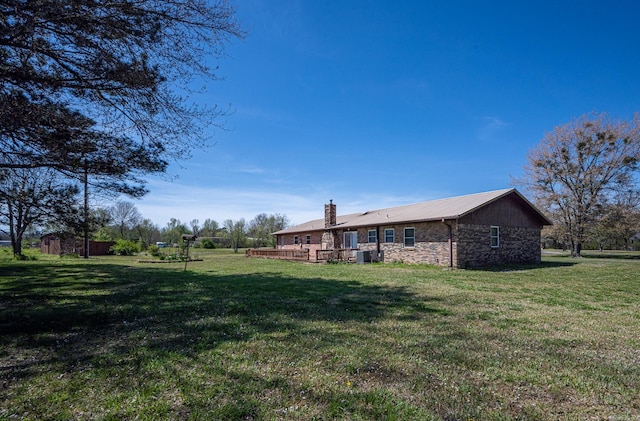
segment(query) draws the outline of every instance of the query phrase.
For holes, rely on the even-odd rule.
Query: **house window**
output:
[[[310,244],[311,242],[311,237],[310,235],[306,235],[306,244]]]
[[[368,242],[371,243],[376,243],[377,241],[377,231],[375,230],[369,230],[368,233]]]
[[[357,240],[357,231],[353,231],[351,232],[345,232],[344,235],[344,248],[347,249],[355,249],[358,247]]]
[[[294,245],[300,244],[299,243],[299,239],[298,235],[295,235],[294,238]]]
[[[491,226],[490,229],[490,239],[491,247],[494,248],[498,248],[499,246],[499,227],[497,226]]]
[[[404,247],[414,247],[415,245],[415,228],[404,228]]]
[[[394,229],[385,229],[384,232],[385,243],[393,243],[394,241]]]

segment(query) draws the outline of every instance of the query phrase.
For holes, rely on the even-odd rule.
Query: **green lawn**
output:
[[[245,258],[242,253],[194,251],[203,261],[189,263],[186,273],[181,263],[141,264],[136,258],[106,257],[86,260],[43,257],[26,263],[0,259],[0,419],[195,419],[236,420],[385,419],[390,420],[639,419],[640,409],[640,255],[587,254],[591,257],[577,260],[560,255],[546,257],[539,267],[512,267],[489,271],[446,270],[422,266],[398,265],[321,265]]]

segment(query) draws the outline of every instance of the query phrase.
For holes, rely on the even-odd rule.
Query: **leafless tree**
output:
[[[133,203],[125,201],[119,201],[108,210],[111,217],[111,221],[118,227],[120,238],[124,239],[127,231],[132,229],[140,223],[143,218]]]
[[[579,256],[589,228],[599,219],[604,205],[610,202],[616,191],[635,188],[637,171],[640,160],[640,114],[636,114],[631,121],[615,120],[606,114],[588,114],[561,126],[546,134],[539,145],[529,153],[523,179],[517,180],[516,184],[523,185],[533,196],[537,203],[548,211],[564,229],[570,242],[573,256]]]
[[[28,229],[54,222],[58,223],[79,218],[79,209],[77,199],[78,190],[76,186],[70,185],[61,180],[52,169],[5,169],[0,172],[0,223],[8,226],[14,256],[18,257],[22,256],[22,243],[24,234]]]

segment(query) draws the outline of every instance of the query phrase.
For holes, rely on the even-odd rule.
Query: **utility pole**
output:
[[[83,185],[84,183],[84,205],[83,214],[84,247],[84,258],[87,259],[89,258],[89,204],[88,181],[88,169],[85,163]]]

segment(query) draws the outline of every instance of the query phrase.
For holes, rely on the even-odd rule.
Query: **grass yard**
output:
[[[137,258],[106,257],[87,260],[43,257],[31,262],[0,261],[0,419],[67,419],[358,420],[426,420],[597,419],[628,420],[640,418],[640,260],[637,254],[597,255],[575,261],[561,254],[544,258],[542,266],[486,271],[449,270],[411,265],[320,265],[245,258],[242,253],[195,251],[205,260],[190,263],[186,272],[182,263],[156,265],[137,263]]]

